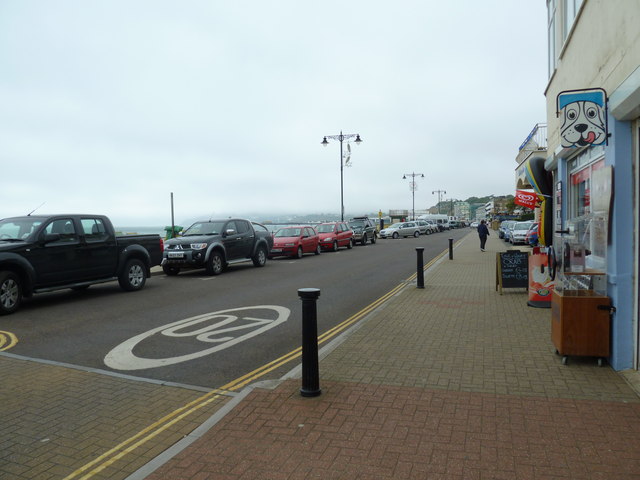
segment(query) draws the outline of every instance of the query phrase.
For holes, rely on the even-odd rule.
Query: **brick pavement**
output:
[[[424,290],[410,285],[342,337],[321,351],[321,397],[303,398],[299,395],[300,379],[288,379],[272,389],[255,388],[201,438],[175,456],[156,459],[153,475],[150,468],[130,478],[151,480],[258,479],[563,479],[640,479],[640,398],[624,377],[607,366],[599,368],[592,358],[571,358],[568,366],[563,366],[550,340],[550,310],[528,307],[525,289],[495,292],[495,254],[508,246],[494,236],[488,241],[487,252],[480,253],[477,237],[471,232],[456,248],[453,260],[443,259],[427,271]]]
[[[136,454],[114,463],[108,463],[118,452],[108,455],[97,465],[107,467],[91,475],[93,479],[125,478],[165,450],[166,446],[176,442],[192,431],[226,403],[229,397],[219,397],[175,425],[170,423],[172,418],[157,424],[163,417],[203,397],[205,392],[147,382],[143,382],[61,366],[24,360],[4,355],[0,357],[0,412],[2,420],[0,439],[0,480],[58,480],[66,477],[152,425],[158,425],[148,433],[157,435],[137,449]]]
[[[550,342],[550,310],[527,307],[525,290],[506,290],[501,297],[495,290],[495,254],[507,246],[492,235],[486,253],[480,253],[475,235],[471,234],[456,247],[454,260],[442,259],[425,274],[425,290],[408,285],[354,328],[321,350],[321,397],[303,398],[299,396],[300,379],[293,378],[267,386],[249,388],[230,401],[218,399],[180,426],[168,429],[125,462],[120,461],[86,478],[122,478],[134,471],[127,479],[367,479],[640,479],[640,400],[628,382],[638,382],[635,373],[616,374],[607,366],[598,369],[593,359],[573,359],[563,367]],[[0,384],[10,391],[25,390],[12,406],[1,405],[10,398],[0,398],[0,408],[4,419],[8,410],[18,419],[2,426],[23,441],[15,445],[1,441],[0,451],[13,447],[9,457],[0,455],[0,478],[59,478],[86,462],[75,457],[92,457],[185,404],[201,397],[202,393],[106,377],[88,382],[89,373],[65,369],[44,371],[38,365],[0,357]],[[38,384],[46,390],[57,384],[75,387],[77,399],[89,396],[100,405],[79,402],[64,406],[62,393],[29,400],[37,391],[23,387]],[[112,405],[105,400],[112,389],[123,389],[122,404]],[[27,466],[33,470],[6,470],[5,459],[20,460],[9,465]],[[126,404],[138,397],[153,406]],[[78,420],[69,421],[69,408],[77,412]],[[45,399],[50,402],[46,412],[38,410]],[[180,438],[207,420],[185,439]]]

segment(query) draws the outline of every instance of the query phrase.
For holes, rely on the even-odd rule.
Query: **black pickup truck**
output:
[[[162,262],[163,271],[168,275],[177,275],[182,268],[205,268],[208,275],[219,275],[230,264],[252,260],[255,267],[263,267],[266,263],[268,254],[273,246],[273,237],[266,227],[260,224],[241,219],[227,219],[223,220],[209,220],[196,222],[183,232],[182,237],[166,240],[164,255]]]
[[[135,291],[143,288],[153,266],[160,264],[162,258],[163,242],[159,235],[138,235],[116,236],[110,220],[106,216],[96,215],[65,214],[60,215],[15,217],[0,220],[0,315],[13,314],[19,307],[23,298],[34,294],[68,288],[79,290],[84,289],[93,284],[117,280],[124,291]]]

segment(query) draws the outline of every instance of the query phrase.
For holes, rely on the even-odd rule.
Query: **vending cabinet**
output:
[[[568,272],[564,273],[565,278],[552,293],[552,320],[551,337],[557,353],[562,356],[562,364],[566,365],[570,356],[583,356],[598,357],[598,365],[602,366],[604,359],[610,355],[610,321],[611,303],[609,297],[598,292],[593,289],[594,277],[603,276],[604,272],[592,271],[585,271],[574,274]],[[568,284],[571,288],[567,289]]]

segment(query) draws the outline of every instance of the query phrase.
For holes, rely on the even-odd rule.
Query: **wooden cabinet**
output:
[[[568,356],[589,356],[600,357],[597,363],[602,364],[602,358],[608,357],[610,352],[610,301],[609,297],[596,294],[592,291],[586,290],[567,292],[560,292],[554,291],[552,295],[552,341],[558,353],[563,356],[562,363],[566,365]]]

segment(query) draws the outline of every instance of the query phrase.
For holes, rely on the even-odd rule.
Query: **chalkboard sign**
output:
[[[497,253],[496,262],[496,290],[500,289],[500,294],[502,294],[502,288],[528,288],[528,261],[529,253],[517,250],[509,250],[509,251]]]

